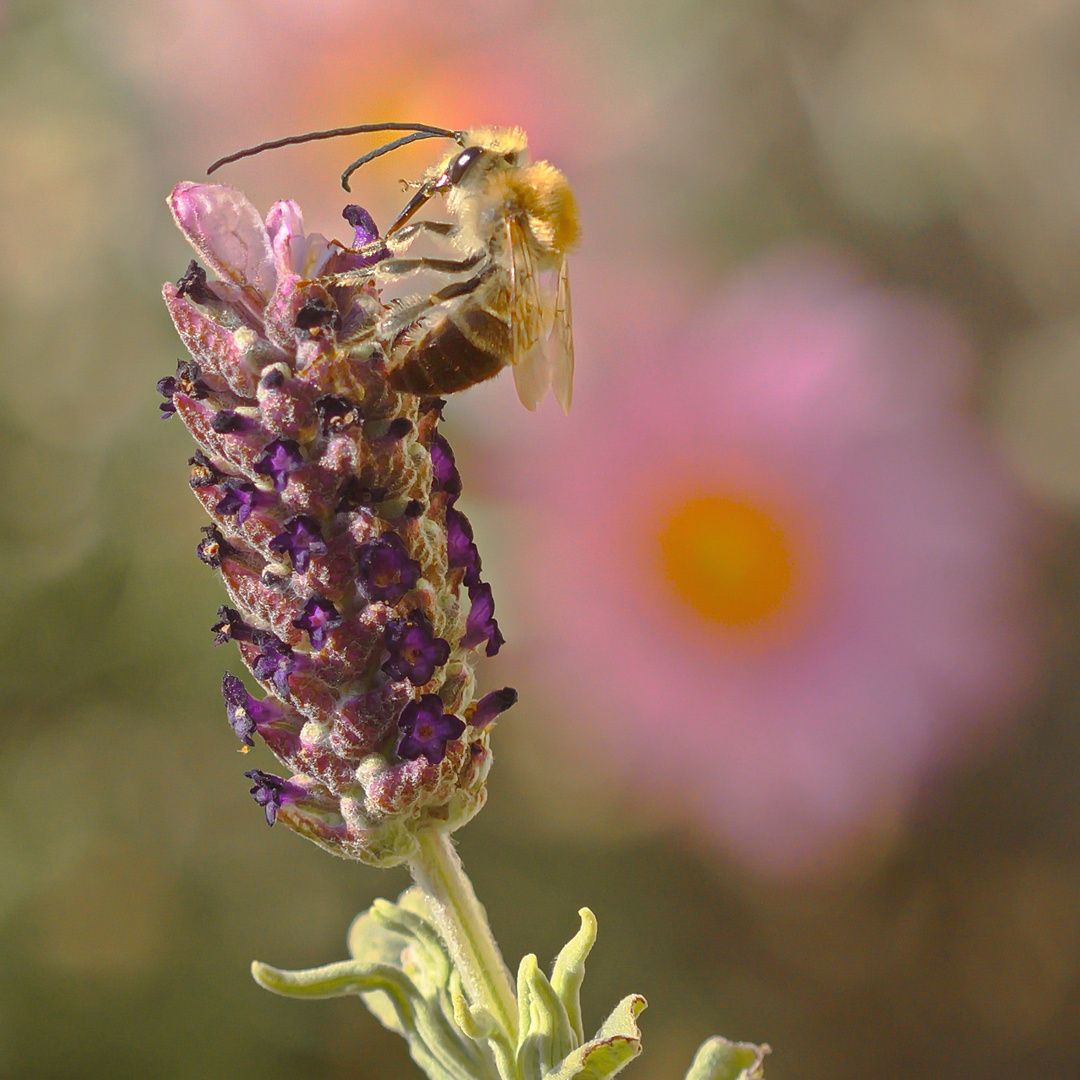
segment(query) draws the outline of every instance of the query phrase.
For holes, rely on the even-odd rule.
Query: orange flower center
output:
[[[677,505],[669,514],[660,533],[659,546],[662,574],[679,599],[709,622],[723,628],[751,631],[760,627],[788,605],[793,596],[795,570],[790,541],[780,524],[761,508],[743,500],[717,495],[699,495]]]

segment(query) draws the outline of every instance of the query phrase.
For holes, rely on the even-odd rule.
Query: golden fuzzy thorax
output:
[[[517,204],[527,216],[530,229],[539,244],[557,254],[563,254],[577,242],[580,232],[576,200],[564,174],[548,162],[540,161],[526,167],[512,170],[507,178],[507,184]]]
[[[468,249],[482,247],[487,222],[493,217],[523,216],[539,249],[559,259],[577,243],[580,231],[576,200],[564,174],[546,160],[529,164],[526,133],[520,128],[500,129],[486,126],[469,131],[463,140],[464,147],[480,147],[490,155],[485,166],[473,169],[449,194],[449,209],[459,222],[459,235]],[[460,148],[429,171],[425,179],[432,181],[447,174],[460,153]],[[506,163],[504,155],[515,154],[516,160]]]

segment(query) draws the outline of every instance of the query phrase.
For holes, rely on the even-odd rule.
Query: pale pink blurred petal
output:
[[[962,404],[971,361],[963,335],[948,315],[924,298],[869,283],[851,262],[825,249],[799,249],[770,257],[710,304],[689,330],[628,336],[609,306],[607,355],[579,358],[606,374],[603,391],[583,394],[569,419],[543,418],[541,438],[502,460],[506,485],[527,499],[528,524],[509,546],[521,560],[509,577],[525,589],[521,606],[538,622],[536,663],[557,688],[566,733],[598,767],[640,785],[643,806],[660,806],[751,864],[781,872],[805,870],[853,840],[893,826],[934,770],[980,742],[1025,698],[1035,665],[1027,593],[1034,530],[1029,509]],[[771,523],[764,536],[781,537],[792,578],[777,604],[752,619],[704,614],[681,597],[661,570],[660,537],[683,507],[729,507]]]
[[[279,278],[300,273],[299,258],[304,246],[304,234],[302,213],[297,203],[291,200],[282,200],[273,204],[268,212],[265,225],[268,233],[270,246],[273,253],[276,272]]]

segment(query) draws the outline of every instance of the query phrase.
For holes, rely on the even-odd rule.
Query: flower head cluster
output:
[[[385,352],[373,332],[384,305],[364,269],[380,257],[374,223],[360,207],[347,207],[344,216],[357,232],[354,249],[304,233],[298,206],[280,201],[263,221],[243,195],[229,187],[182,183],[168,200],[177,224],[217,281],[194,260],[178,283],[164,286],[166,304],[191,357],[158,384],[164,418],[178,414],[199,445],[191,464],[191,487],[213,521],[196,549],[201,560],[220,571],[230,598],[213,628],[217,643],[236,641],[244,662],[268,696],[259,700],[231,673],[222,681],[229,722],[245,749],[259,736],[291,774],[286,778],[252,769],[252,795],[266,814],[338,854],[385,866],[409,858],[421,823],[453,830],[484,805],[491,720],[517,700],[508,688],[474,703],[476,650],[493,656],[502,643],[490,588],[480,580],[480,562],[467,518],[454,505],[462,488],[450,446],[438,431],[443,401],[395,392],[385,384]]]

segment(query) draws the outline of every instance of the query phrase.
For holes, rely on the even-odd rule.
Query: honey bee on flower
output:
[[[430,293],[393,302],[373,331],[387,353],[387,379],[395,389],[421,395],[442,395],[465,389],[512,367],[520,401],[534,410],[551,388],[564,411],[568,411],[572,396],[574,355],[567,255],[580,236],[576,204],[565,174],[546,161],[529,162],[526,134],[520,128],[456,131],[411,124],[369,125],[311,133],[260,145],[217,161],[209,171],[228,161],[290,143],[377,130],[406,130],[411,132],[361,157],[346,169],[341,181],[348,190],[348,177],[364,163],[418,138],[452,138],[460,147],[428,171],[381,241],[370,229],[363,252],[378,256],[371,266],[349,272],[350,279],[369,275],[385,285],[424,270],[448,281]],[[437,194],[445,195],[449,221],[411,220]],[[445,244],[449,257],[404,257],[422,236]]]

